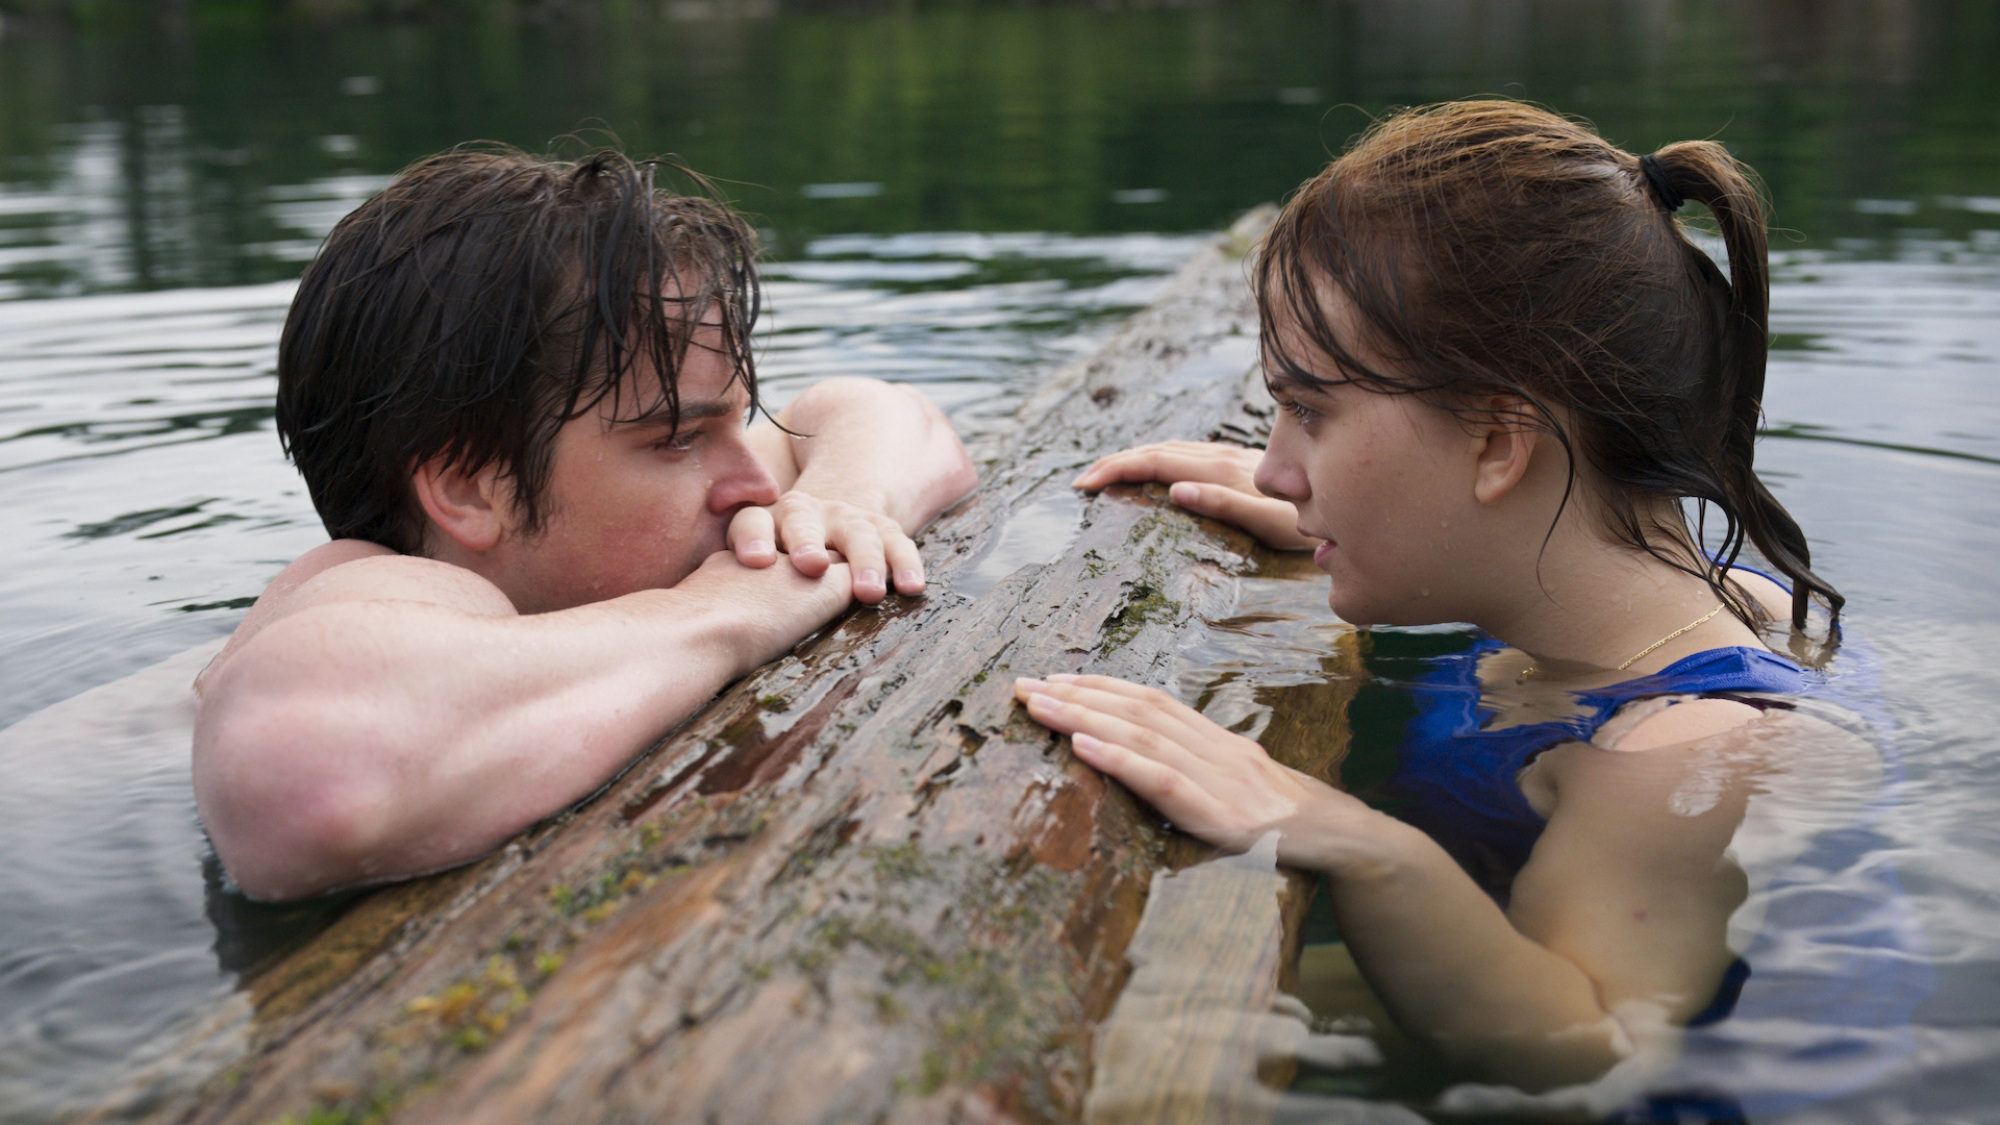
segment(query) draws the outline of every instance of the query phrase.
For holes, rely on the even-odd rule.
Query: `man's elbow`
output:
[[[258,899],[287,900],[382,877],[378,869],[387,847],[387,795],[356,766],[359,746],[342,732],[354,723],[327,700],[268,698],[234,699],[224,696],[206,701],[196,723],[193,760],[194,787],[200,816],[225,870],[243,892]]]

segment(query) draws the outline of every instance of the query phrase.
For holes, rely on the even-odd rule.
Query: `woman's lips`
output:
[[[1324,568],[1335,546],[1334,542],[1330,540],[1322,541],[1314,550],[1313,561],[1316,567]]]

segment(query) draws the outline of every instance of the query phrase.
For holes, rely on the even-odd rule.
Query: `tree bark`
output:
[[[1014,431],[990,442],[983,487],[926,533],[932,593],[853,613],[725,693],[594,798],[469,867],[374,892],[328,931],[246,985],[254,1013],[245,1052],[190,1102],[156,1106],[153,1120],[258,1125],[284,1119],[503,1122],[1196,1121],[1266,1117],[1287,1074],[1271,1026],[1312,884],[1255,855],[1221,862],[1088,767],[1011,701],[1013,676],[1089,670],[1169,687],[1224,723],[1257,734],[1278,758],[1327,778],[1337,774],[1357,665],[1354,637],[1326,610],[1324,576],[1171,506],[1156,486],[1077,495],[1066,482],[1095,455],[1135,443],[1181,437],[1260,441],[1271,411],[1252,372],[1256,323],[1242,257],[1268,215],[1249,218],[1184,267],[1160,302],[1034,397]]]

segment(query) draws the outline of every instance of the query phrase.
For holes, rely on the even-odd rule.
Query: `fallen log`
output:
[[[1155,306],[1032,398],[1015,429],[988,445],[983,487],[924,536],[932,593],[851,614],[722,695],[590,802],[529,831],[484,862],[373,892],[329,930],[245,983],[250,1015],[220,1018],[182,1054],[211,1059],[224,1037],[241,1053],[190,1098],[152,1104],[148,1119],[198,1124],[367,1120],[512,1122],[1183,1121],[1266,1118],[1288,1071],[1265,1026],[1293,965],[1311,882],[1268,861],[1198,865],[1214,856],[1087,767],[1011,701],[1013,676],[1088,669],[1170,687],[1223,723],[1257,734],[1281,760],[1326,777],[1338,772],[1358,663],[1354,635],[1329,617],[1323,578],[1223,527],[1176,510],[1152,486],[1081,497],[1066,482],[1097,453],[1173,436],[1259,441],[1272,409],[1252,373],[1256,324],[1241,261],[1265,216],[1251,216],[1189,263]],[[144,1093],[129,1091],[117,1114],[142,1107]]]

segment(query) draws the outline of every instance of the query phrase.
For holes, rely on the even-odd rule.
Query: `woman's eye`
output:
[[[1301,423],[1307,423],[1317,416],[1316,412],[1311,408],[1294,399],[1280,402],[1280,406]]]

